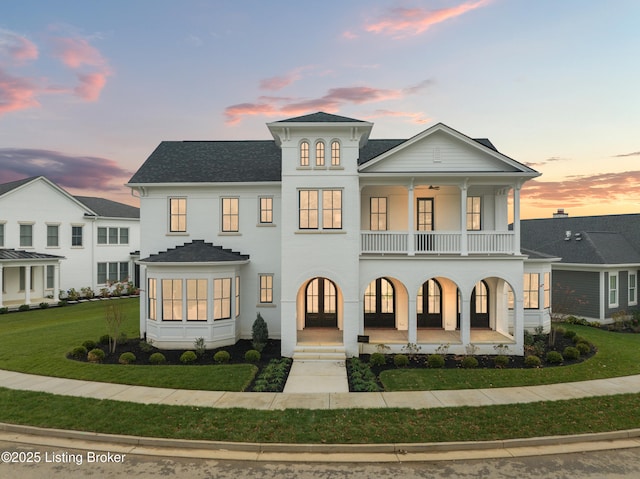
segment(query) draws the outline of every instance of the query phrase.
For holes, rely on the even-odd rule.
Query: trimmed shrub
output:
[[[536,367],[536,368],[541,366],[541,361],[539,357],[535,355],[530,355],[525,358],[525,365],[529,367]]]
[[[507,366],[509,362],[509,357],[505,355],[498,355],[494,357],[494,363],[497,368],[503,368]]]
[[[577,335],[572,338],[573,343],[576,344],[581,342],[586,343],[588,343],[588,341],[585,337]]]
[[[477,368],[479,363],[477,359],[473,356],[465,356],[462,361],[461,363],[462,367],[466,369]]]
[[[438,354],[432,354],[427,357],[427,364],[429,368],[443,368],[445,364],[445,359],[442,355]]]
[[[82,344],[87,350],[88,351],[96,348],[97,346],[97,345],[96,341],[91,340],[87,340],[82,343]]]
[[[161,353],[157,352],[152,354],[149,358],[149,362],[152,364],[156,364],[157,365],[166,363],[166,359],[164,355]]]
[[[109,344],[110,340],[111,339],[109,334],[101,335],[98,341],[99,344],[105,345]]]
[[[7,314],[9,312],[9,308],[7,307],[3,307],[1,308],[0,309],[0,314]]]
[[[555,331],[556,335],[560,336],[564,336],[567,330],[563,327],[562,326],[558,326],[553,328]]]
[[[38,304],[41,309],[47,309],[49,307],[49,303],[47,302],[42,302]]]
[[[248,350],[245,354],[245,361],[249,362],[250,363],[256,363],[260,361],[261,356],[260,352],[254,349],[252,350]]]
[[[585,355],[590,353],[591,351],[591,347],[588,343],[584,342],[578,342],[575,347],[577,348],[581,355]]]
[[[88,351],[86,347],[82,346],[78,346],[74,348],[73,348],[71,352],[68,353],[68,356],[75,359],[80,360],[86,358],[87,356]]]
[[[180,357],[180,362],[184,364],[188,364],[192,363],[196,361],[197,357],[196,353],[193,351],[184,351]]]
[[[61,307],[67,306],[68,302],[65,300],[61,300],[59,301],[58,302],[58,306]]]
[[[252,326],[252,342],[253,348],[261,352],[267,344],[269,334],[267,325],[259,312]]]
[[[577,335],[577,332],[572,330],[566,330],[563,336],[566,338],[571,339]]]
[[[230,353],[224,350],[223,350],[216,352],[214,355],[214,361],[219,364],[227,363],[229,362],[231,358]]]
[[[30,309],[30,305],[26,304],[23,304],[18,307],[18,310],[22,312],[25,311],[29,311]]]
[[[151,353],[154,349],[154,348],[151,342],[143,340],[139,342],[139,346],[140,350],[146,353]]]
[[[382,366],[386,364],[386,360],[385,356],[381,353],[372,353],[369,360],[369,364],[372,366]]]
[[[98,348],[97,348],[90,350],[88,353],[87,358],[89,362],[99,362],[103,360],[105,356],[105,354],[103,350]]]
[[[575,347],[567,346],[563,351],[563,357],[568,360],[575,360],[579,358],[580,356],[580,351]]]
[[[394,365],[399,368],[404,367],[405,367],[409,364],[409,360],[407,356],[403,354],[396,354],[394,357],[393,362],[394,360]]]
[[[136,361],[136,356],[131,352],[125,352],[120,355],[119,359],[119,363],[125,365],[133,363]]]
[[[552,364],[559,364],[563,362],[563,357],[561,353],[557,351],[549,351],[546,355],[545,359],[547,363]]]

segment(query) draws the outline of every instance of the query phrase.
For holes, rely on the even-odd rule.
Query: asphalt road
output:
[[[279,463],[227,461],[127,455],[123,457],[109,456],[92,456],[86,451],[57,449],[49,447],[31,446],[0,441],[0,450],[3,454],[0,464],[0,478],[38,479],[47,478],[81,479],[88,478],[113,478],[148,479],[162,477],[201,479],[337,479],[345,478],[460,479],[482,478],[499,479],[511,478],[524,479],[624,479],[640,477],[640,448],[507,459],[379,464],[351,464]]]

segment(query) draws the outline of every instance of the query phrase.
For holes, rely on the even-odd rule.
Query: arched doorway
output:
[[[364,297],[364,322],[365,328],[396,328],[396,323],[395,313],[396,305],[396,295],[394,286],[389,279],[382,277],[371,282],[366,289]]]
[[[419,288],[416,305],[417,315],[417,326],[420,328],[443,328],[442,313],[442,289],[440,283],[435,279],[429,279]]]
[[[489,288],[487,284],[484,280],[480,280],[475,286],[471,296],[470,311],[471,320],[470,324],[472,328],[490,328],[489,317]]]
[[[337,289],[335,284],[327,278],[318,277],[311,280],[307,285],[305,291],[305,328],[319,327],[324,328],[337,328]]]

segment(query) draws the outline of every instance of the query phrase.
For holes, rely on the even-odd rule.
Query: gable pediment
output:
[[[471,172],[494,173],[536,173],[535,171],[502,154],[486,145],[459,133],[442,124],[438,124],[362,165],[359,171],[369,173],[467,173]]]

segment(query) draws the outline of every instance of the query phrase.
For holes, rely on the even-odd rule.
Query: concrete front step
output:
[[[346,352],[344,347],[340,346],[298,346],[294,349],[293,360],[310,360],[341,361],[346,361]]]

